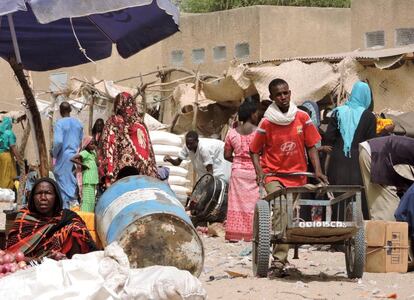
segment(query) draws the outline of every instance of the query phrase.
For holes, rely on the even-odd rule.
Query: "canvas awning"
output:
[[[252,66],[257,65],[261,65],[265,63],[269,63],[280,64],[289,61],[298,60],[306,63],[321,62],[337,63],[346,58],[352,58],[364,65],[374,65],[379,69],[389,68],[404,59],[410,60],[414,59],[414,45],[409,45],[407,46],[394,48],[380,49],[373,49],[358,51],[346,52],[313,56],[305,56],[280,58],[269,60],[254,61],[245,63],[245,65]]]

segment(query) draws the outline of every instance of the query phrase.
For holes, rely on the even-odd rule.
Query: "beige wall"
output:
[[[414,19],[413,14],[414,0],[352,0],[351,12],[352,16],[352,49],[366,49],[365,38],[365,32],[384,30],[385,36],[385,48],[390,48],[395,47],[395,29],[400,28],[414,28]]]
[[[201,71],[220,74],[228,67],[231,60],[235,58],[235,46],[239,43],[249,43],[250,53],[249,57],[244,59],[250,61],[271,59],[283,57],[313,55],[349,51],[351,38],[350,25],[351,20],[350,9],[291,7],[263,6],[254,6],[213,13],[199,14],[183,14],[181,20],[181,32],[163,41],[163,60],[165,65],[171,66],[171,52],[175,50],[182,50],[184,54],[183,68],[195,69],[199,66],[192,61],[192,49],[205,48],[205,62],[199,65]],[[213,50],[214,46],[226,46],[228,59],[218,62],[213,59]]]
[[[315,55],[332,53],[349,51],[351,38],[350,24],[351,18],[350,9],[326,8],[292,7],[260,6],[260,12],[261,60],[289,57]]]
[[[202,72],[208,72],[217,74],[221,74],[228,67],[228,63],[232,60],[235,55],[235,45],[238,43],[248,42],[250,46],[250,59],[257,59],[260,57],[259,12],[259,7],[250,7],[225,11],[202,14],[182,14],[181,19],[181,32],[177,33],[173,36],[163,41],[163,58],[166,65],[172,66],[171,59],[171,52],[175,50],[182,50],[184,53],[184,62],[182,67],[193,69],[197,69],[198,65],[193,63],[192,56],[192,49],[205,48],[205,61],[199,65]],[[227,54],[227,59],[218,62],[213,60],[213,48],[217,46],[226,46]]]

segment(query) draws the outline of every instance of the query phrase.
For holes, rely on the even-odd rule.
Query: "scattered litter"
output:
[[[245,257],[242,259],[237,263],[235,264],[238,265],[248,265],[250,263],[251,259],[250,257]]]
[[[372,295],[376,295],[380,293],[381,292],[380,289],[377,288],[375,289],[371,292]]]
[[[250,243],[250,245],[243,249],[239,254],[239,256],[247,256],[251,254],[252,252],[252,246]]]
[[[196,230],[201,233],[203,234],[207,234],[208,233],[208,229],[207,227],[197,226]]]
[[[321,297],[313,297],[304,295],[299,293],[284,291],[283,291],[279,293],[286,294],[287,294],[299,296],[303,298],[303,299],[318,300],[327,300],[327,298]]]
[[[345,275],[345,272],[343,271],[338,271],[340,272],[336,272],[334,275],[334,276],[341,275]]]
[[[208,225],[208,235],[212,236],[213,237],[224,237],[225,235],[225,229],[222,223],[213,223]]]
[[[319,267],[320,265],[320,263],[315,263],[311,261],[310,264],[311,267]]]
[[[241,273],[228,270],[225,270],[226,273],[232,278],[246,278],[249,276],[246,274]]]
[[[305,283],[301,281],[298,281],[295,283],[296,289],[301,289],[310,287],[308,285],[308,284]]]
[[[331,246],[329,245],[323,245],[316,247],[318,251],[329,251]]]
[[[211,275],[210,277],[209,275],[209,280],[206,281],[208,282],[216,280],[228,279],[229,277],[228,275],[224,275],[216,276]]]
[[[398,298],[397,293],[392,293],[386,296],[388,297],[386,298],[391,299],[397,299]]]

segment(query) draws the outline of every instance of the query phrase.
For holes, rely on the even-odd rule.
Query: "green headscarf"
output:
[[[9,117],[4,117],[1,123],[0,124],[0,153],[4,152],[5,151],[9,151],[11,145],[14,145],[16,141],[16,137],[12,131],[12,119]]]

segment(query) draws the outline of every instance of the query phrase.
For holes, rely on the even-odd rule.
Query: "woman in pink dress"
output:
[[[251,241],[253,229],[253,217],[255,204],[259,197],[259,192],[256,180],[256,174],[249,153],[249,146],[254,136],[258,119],[258,106],[256,102],[252,100],[245,100],[239,109],[238,115],[240,124],[235,128],[230,129],[225,141],[225,146],[224,155],[225,159],[232,162],[232,169],[229,186],[228,197],[228,207],[225,239],[231,241],[238,241],[240,240]]]

